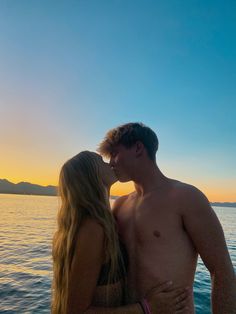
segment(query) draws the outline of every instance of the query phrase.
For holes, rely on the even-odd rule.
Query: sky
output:
[[[187,0],[177,1],[126,0],[26,1],[0,0],[0,177],[15,183],[23,181],[44,185],[57,185],[60,168],[65,161],[82,150],[95,150],[108,130],[126,122],[142,122],[152,128],[157,134],[160,144],[157,154],[157,164],[166,176],[195,185],[204,192],[210,201],[236,201],[236,91],[236,1]],[[132,190],[134,185],[117,183],[112,190],[112,194],[121,195]]]

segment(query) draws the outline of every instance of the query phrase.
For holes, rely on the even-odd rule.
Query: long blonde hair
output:
[[[105,240],[105,250],[111,262],[111,266],[109,274],[109,283],[116,278],[118,267],[118,255],[120,254],[118,242],[118,237],[114,219],[111,211],[106,189],[102,180],[101,168],[94,153],[87,151],[83,151],[69,160],[62,166],[59,178],[59,194],[61,198],[61,203],[58,214],[57,220],[58,228],[54,235],[52,252],[53,260],[52,306],[51,309],[53,314],[65,314],[67,311],[68,289],[68,279],[78,233],[81,224],[84,219],[88,217],[95,219],[101,224],[104,230]]]

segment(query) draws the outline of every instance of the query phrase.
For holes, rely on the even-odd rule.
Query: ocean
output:
[[[5,314],[9,313],[37,313],[41,314],[50,312],[52,270],[51,249],[52,237],[56,228],[56,219],[58,204],[58,197],[18,195],[0,194],[0,304],[0,312]],[[196,314],[210,314],[210,292],[211,286],[209,273],[199,257],[194,286],[194,294]],[[236,271],[236,208],[222,207],[213,207],[223,227],[228,248],[235,269]]]

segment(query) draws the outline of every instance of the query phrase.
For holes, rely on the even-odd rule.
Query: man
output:
[[[149,289],[166,280],[172,280],[175,286],[189,286],[191,290],[190,313],[194,313],[193,290],[193,285],[198,255],[199,254],[210,273],[212,281],[212,313],[217,314],[231,314],[236,313],[236,284],[234,271],[227,248],[222,228],[217,217],[204,194],[195,187],[166,177],[157,166],[155,157],[158,147],[158,140],[156,134],[148,127],[140,123],[127,123],[109,131],[99,148],[100,153],[110,158],[110,164],[121,182],[133,181],[136,190],[132,193],[121,197],[116,200],[113,207],[113,211],[118,223],[120,235],[126,245],[129,257],[128,283],[130,294],[130,303],[141,299]]]

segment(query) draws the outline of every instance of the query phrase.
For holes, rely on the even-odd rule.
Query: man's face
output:
[[[113,150],[111,154],[110,161],[110,165],[114,171],[117,177],[120,182],[124,182],[131,181],[132,179],[132,174],[134,169],[135,161],[135,147],[127,148],[121,144],[118,144]]]

